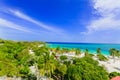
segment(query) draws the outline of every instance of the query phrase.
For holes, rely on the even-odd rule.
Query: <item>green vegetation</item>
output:
[[[60,55],[60,60],[65,61],[63,60],[67,60],[67,56],[63,55],[61,57]]]
[[[111,57],[112,55],[114,59],[115,55],[116,57],[120,57],[120,51],[116,49],[112,48],[109,50]]]
[[[120,73],[115,72],[111,72],[109,75],[109,77],[110,79],[117,76],[120,76]]]
[[[115,61],[115,57],[120,57],[120,51],[116,49],[112,48],[109,50],[110,55],[114,58],[114,63]]]
[[[81,50],[78,48],[77,50],[76,48],[75,54],[77,55],[81,54]]]
[[[89,56],[89,50],[87,49],[85,49],[85,56]]]
[[[97,56],[100,61],[107,61],[108,60],[106,56],[105,58],[105,56],[101,54],[101,49],[99,47],[97,50]]]
[[[97,50],[97,54],[101,54],[101,49],[99,47]]]
[[[2,43],[2,45],[0,45],[0,76],[8,75],[6,76],[10,77],[14,77],[14,76],[18,77],[27,78],[31,76],[29,75],[34,76],[31,72],[29,67],[31,66],[29,65],[34,65],[34,61],[32,55],[29,54],[29,49],[35,48],[35,45],[43,44],[45,43],[39,42],[20,42],[5,40],[0,40],[0,43]]]
[[[79,58],[69,58],[68,56],[64,56],[64,55],[59,57],[60,60],[59,60],[55,58],[57,53],[59,54],[64,53],[73,52],[77,55],[81,54],[81,50],[79,49],[64,49],[66,48],[61,49],[60,47],[52,49],[43,42],[36,42],[38,41],[32,42],[26,42],[28,41],[21,42],[6,40],[4,40],[0,39],[0,75],[1,77],[6,75],[7,77],[11,77],[11,78],[15,77],[16,78],[20,77],[25,80],[40,80],[40,78],[47,77],[45,78],[56,80],[109,80],[109,76],[110,78],[114,76],[114,73],[108,74],[106,70],[101,66],[98,65],[100,64],[96,61],[92,59],[93,54],[89,54],[89,52],[87,48],[85,51],[85,57]],[[105,60],[105,57],[102,56],[104,55],[98,54],[99,59],[101,60]],[[35,68],[31,70],[30,67],[34,67]],[[98,50],[98,53],[100,53],[100,50]],[[35,72],[35,73],[33,72],[34,70]],[[116,74],[115,75],[116,77]]]
[[[108,60],[105,56],[100,53],[98,53],[97,56],[100,61],[107,61]]]
[[[108,76],[108,72],[107,74],[106,70],[104,70],[104,68],[100,66],[98,66],[98,62],[94,60],[90,57],[85,57],[83,58],[79,59],[81,58],[77,58],[73,60],[73,64],[71,64],[68,68],[68,72],[67,77],[68,75],[68,80],[109,80]]]

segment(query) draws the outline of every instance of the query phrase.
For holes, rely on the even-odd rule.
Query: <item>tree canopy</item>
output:
[[[85,50],[85,57],[81,58],[70,58],[70,60],[68,56],[60,56],[59,59],[60,60],[56,59],[56,55],[57,53],[60,54],[66,52],[64,53],[68,52],[67,53],[75,51],[76,56],[77,55],[82,54],[80,49],[69,49],[57,47],[56,49],[52,49],[43,42],[39,42],[35,41],[33,42],[21,41],[23,42],[19,41],[4,40],[0,39],[0,44],[3,44],[1,45],[0,46],[0,76],[14,77],[14,76],[23,78],[27,80],[38,80],[43,77],[46,77],[50,79],[59,80],[109,80],[109,76],[111,78],[119,74],[114,73],[108,74],[108,72],[103,68],[105,67],[99,66],[99,65],[98,61],[93,60],[92,56],[94,55],[90,54],[89,53],[88,49]],[[98,52],[98,56],[100,60],[106,60],[106,59],[101,53],[100,49],[98,49],[97,52]],[[112,56],[114,56],[120,52],[117,50],[111,49],[110,52]],[[35,71],[35,73],[34,74],[30,68],[30,67],[34,67],[33,71]],[[30,50],[33,51],[33,54],[30,54]]]

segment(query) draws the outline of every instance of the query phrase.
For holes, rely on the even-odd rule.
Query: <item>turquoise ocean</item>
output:
[[[69,48],[67,49],[78,48],[82,50],[80,51],[85,51],[83,50],[88,49],[90,53],[95,54],[96,54],[96,52],[97,48],[101,48],[101,50],[102,54],[107,55],[109,55],[109,50],[110,48],[114,48],[120,50],[120,44],[105,44],[91,43],[68,43],[54,42],[48,42],[48,44],[51,48],[55,48],[59,46],[61,48]]]

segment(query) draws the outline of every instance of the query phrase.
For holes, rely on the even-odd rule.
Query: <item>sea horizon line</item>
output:
[[[49,43],[54,44],[101,44],[114,45],[120,45],[120,43],[98,43],[86,42],[45,42],[49,44]]]

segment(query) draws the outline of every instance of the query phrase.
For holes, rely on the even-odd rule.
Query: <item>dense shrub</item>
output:
[[[97,56],[100,61],[107,61],[108,59],[103,55],[99,53],[98,52]]]
[[[73,64],[71,64],[68,68],[68,73],[67,71],[68,79],[69,80],[109,80],[108,74],[106,70],[102,67],[98,65],[98,62],[94,60],[90,57],[86,57],[79,59],[80,58],[76,58],[73,62]]]
[[[117,76],[120,76],[120,73],[115,72],[111,72],[109,75],[109,77],[110,79]]]
[[[67,56],[63,55],[61,57],[60,55],[60,60],[67,60]]]

